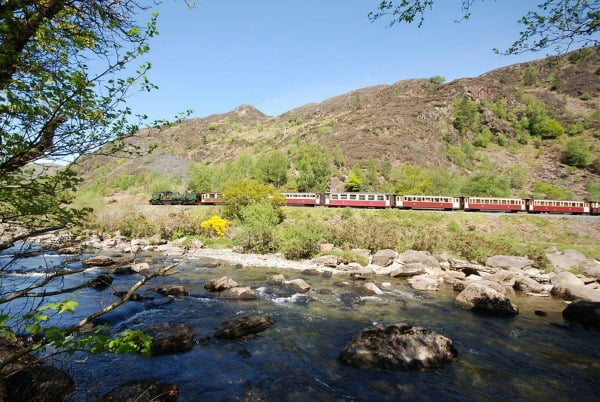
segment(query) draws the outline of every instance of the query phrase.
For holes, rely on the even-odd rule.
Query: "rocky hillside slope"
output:
[[[243,105],[228,113],[186,120],[162,130],[154,129],[142,131],[127,141],[145,150],[154,149],[151,153],[138,158],[118,161],[100,156],[87,157],[81,164],[80,170],[88,182],[121,175],[150,175],[181,178],[185,182],[188,163],[192,161],[208,164],[218,164],[245,154],[255,156],[275,150],[288,151],[293,145],[318,143],[329,149],[336,149],[345,155],[345,168],[339,169],[342,184],[348,170],[357,163],[366,168],[367,159],[372,158],[391,167],[398,167],[407,164],[429,167],[433,166],[468,175],[485,166],[501,172],[514,165],[522,165],[527,173],[526,183],[543,182],[559,185],[581,198],[586,197],[586,183],[600,183],[599,166],[594,167],[594,160],[600,158],[600,48],[589,48],[561,56],[514,65],[489,72],[478,77],[460,79],[440,85],[432,79],[413,79],[361,89],[329,99],[321,103],[302,106],[275,117],[266,116],[251,105]],[[587,166],[568,166],[564,158],[568,142],[574,139],[583,144],[588,154]],[[536,113],[559,122],[563,134],[529,135]],[[481,135],[490,137],[481,144]]]

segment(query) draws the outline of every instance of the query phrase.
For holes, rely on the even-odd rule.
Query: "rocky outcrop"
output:
[[[152,355],[158,355],[183,352],[190,350],[194,346],[192,329],[182,323],[177,324],[163,323],[156,323],[143,329],[144,332],[152,337],[151,351]]]
[[[239,284],[229,276],[224,276],[217,279],[212,279],[207,282],[204,286],[204,288],[210,291],[220,291],[240,286]]]
[[[98,400],[101,402],[177,402],[179,393],[178,387],[174,384],[158,382],[153,380],[141,380],[126,383],[115,388]]]
[[[171,285],[166,285],[160,286],[155,288],[155,291],[166,296],[173,296],[177,297],[190,295],[186,287],[182,285],[177,285],[173,284]]]
[[[568,321],[575,322],[587,327],[591,327],[600,328],[600,302],[592,302],[580,300],[576,300],[567,306],[562,313],[564,319]]]
[[[502,293],[490,287],[477,283],[471,283],[456,297],[455,304],[460,307],[471,311],[484,314],[500,316],[512,316],[518,314],[518,307],[514,304]]]
[[[364,329],[354,338],[345,345],[340,354],[340,360],[346,364],[358,367],[365,367],[392,370],[413,370],[437,368],[443,366],[444,362],[452,361],[458,354],[450,339],[426,329],[402,323],[387,326],[382,324]]]
[[[225,299],[243,299],[248,300],[257,298],[257,293],[249,287],[233,287],[235,288],[230,288],[223,291],[219,294],[219,297]]]
[[[240,338],[242,337],[264,331],[276,322],[269,316],[248,316],[246,317],[241,317],[221,323],[214,334],[215,338],[230,339]]]
[[[398,254],[396,251],[390,249],[378,250],[373,256],[371,263],[374,265],[385,267],[393,263]]]

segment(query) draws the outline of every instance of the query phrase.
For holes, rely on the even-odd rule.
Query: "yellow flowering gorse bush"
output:
[[[225,232],[229,223],[224,219],[218,216],[214,216],[209,219],[201,222],[201,227],[206,230],[212,231],[216,236],[221,238],[225,236]]]

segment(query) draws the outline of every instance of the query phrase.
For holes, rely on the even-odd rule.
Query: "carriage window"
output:
[[[370,201],[373,201],[375,198],[375,196],[373,195],[368,195],[367,199]]]
[[[357,196],[356,198],[356,195],[349,195],[349,199],[352,200],[356,200]]]
[[[358,198],[360,200],[365,200],[365,195],[359,195]]]
[[[384,197],[382,195],[378,195],[377,198],[377,200],[382,201],[384,200]]]
[[[347,199],[347,195],[345,194],[341,194],[340,197],[341,200],[345,200]]]
[[[331,194],[331,199],[336,200],[338,199],[338,195],[336,194]]]

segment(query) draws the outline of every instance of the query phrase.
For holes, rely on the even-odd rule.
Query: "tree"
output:
[[[578,47],[593,46],[600,43],[596,34],[600,29],[600,4],[595,0],[543,0],[535,9],[530,11],[518,21],[524,27],[519,36],[509,48],[502,52],[495,49],[496,52],[506,54],[518,54],[529,51],[537,51],[553,47],[557,53],[565,52],[574,46]],[[369,13],[369,17],[372,21],[387,17],[390,26],[400,23],[412,23],[416,20],[420,28],[424,22],[426,12],[434,8],[435,0],[400,0],[396,1],[380,1],[377,11]],[[462,18],[466,20],[471,16],[471,10],[474,0],[460,0]]]
[[[357,165],[348,173],[348,181],[345,187],[347,191],[354,192],[360,192],[363,185],[363,180],[361,171],[359,166]]]
[[[285,185],[287,181],[287,175],[290,165],[289,158],[281,152],[277,151],[269,154],[261,155],[258,159],[255,166],[257,178],[267,184],[272,184],[277,187]]]
[[[569,166],[573,166],[581,168],[587,167],[591,155],[589,150],[587,146],[583,141],[579,140],[570,140],[567,144],[565,155],[565,161]]]
[[[81,156],[94,151],[112,155],[138,151],[123,141],[137,131],[144,116],[134,114],[126,104],[126,97],[134,90],[148,91],[154,88],[145,75],[151,63],[142,63],[132,74],[129,65],[149,50],[148,41],[156,34],[155,13],[145,26],[136,22],[139,12],[147,9],[134,0],[13,0],[0,2],[0,250],[6,249],[37,234],[49,232],[75,224],[87,211],[70,207],[71,193],[80,181],[74,172],[73,165],[59,171],[51,170],[35,164],[41,161],[77,160]],[[70,288],[64,288],[64,278],[82,270],[53,270],[37,280],[18,287],[2,287],[0,302],[0,332],[7,338],[13,337],[17,329],[25,330],[35,338],[32,344],[6,357],[0,364],[0,369],[9,365],[31,350],[43,351],[44,346],[51,346],[56,351],[86,348],[93,352],[135,350],[148,346],[148,338],[128,333],[121,337],[122,344],[105,336],[74,338],[69,336],[93,319],[113,310],[131,298],[134,292],[153,277],[173,274],[170,266],[146,275],[117,301],[99,310],[69,328],[59,328],[48,323],[52,310],[57,314],[72,311],[77,304],[72,298],[73,291],[94,285],[91,280]],[[25,309],[18,314],[7,304],[25,298]],[[44,305],[45,297],[65,295],[66,300]],[[8,260],[0,269],[5,270],[12,261]]]
[[[320,145],[316,144],[312,145],[303,145],[299,147],[294,165],[298,172],[298,191],[307,191],[322,192],[327,190],[327,181],[330,179],[332,160],[330,152]]]
[[[245,180],[228,184],[224,190],[225,210],[225,214],[229,217],[243,220],[242,212],[243,208],[249,205],[261,202],[271,204],[278,212],[280,207],[284,205],[285,201],[282,194],[276,191],[272,185],[260,183],[254,180]]]

